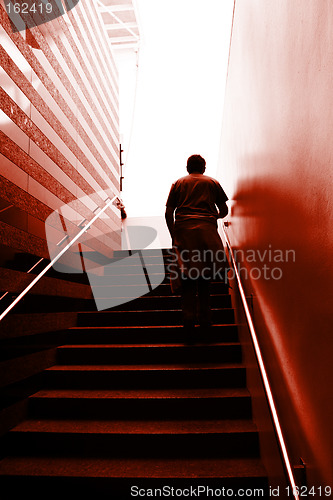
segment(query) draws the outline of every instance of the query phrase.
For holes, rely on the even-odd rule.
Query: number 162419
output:
[[[7,13],[9,14],[13,13],[18,14],[27,14],[31,13],[50,14],[53,8],[51,3],[36,3],[34,2],[29,4],[25,2],[21,3],[16,2],[14,3],[7,3],[6,5]]]
[[[316,486],[309,487],[305,486],[301,486],[294,489],[290,488],[292,487],[288,487],[286,488],[287,494],[288,496],[293,497],[295,492],[300,497],[307,497],[324,496],[329,497],[332,493],[332,488],[329,486],[321,487],[323,486],[315,487]]]

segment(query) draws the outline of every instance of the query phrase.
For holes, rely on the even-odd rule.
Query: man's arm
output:
[[[214,181],[216,182],[217,193],[216,196],[216,200],[215,202],[218,209],[218,218],[223,218],[227,216],[229,211],[228,207],[226,203],[228,200],[228,198],[226,194],[221,186],[218,181]]]
[[[166,207],[165,215],[166,223],[170,233],[171,237],[172,238],[173,238],[174,226],[174,208],[169,206]]]
[[[218,206],[219,213],[218,214],[218,218],[223,218],[227,216],[228,214],[228,207],[226,203],[224,203]]]

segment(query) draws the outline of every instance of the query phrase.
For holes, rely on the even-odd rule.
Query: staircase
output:
[[[217,282],[212,284],[213,327],[210,332],[202,332],[196,345],[186,345],[181,325],[181,304],[179,296],[172,295],[167,274],[162,284],[145,296],[105,311],[87,310],[79,312],[77,326],[66,330],[66,343],[57,348],[57,363],[42,373],[42,388],[28,399],[28,419],[13,428],[2,440],[2,459],[0,463],[0,486],[10,486],[11,494],[19,488],[25,491],[64,491],[69,486],[77,493],[99,493],[104,498],[127,499],[142,495],[150,488],[191,488],[233,489],[235,497],[238,489],[262,488],[266,492],[260,497],[268,497],[268,484],[266,474],[260,459],[258,433],[251,414],[251,398],[246,387],[246,373],[227,286]],[[146,251],[146,260],[152,271],[156,258],[153,251]],[[133,277],[136,273],[135,265],[124,271],[119,260],[119,274],[126,272]],[[207,491],[201,490],[200,496],[205,499]]]

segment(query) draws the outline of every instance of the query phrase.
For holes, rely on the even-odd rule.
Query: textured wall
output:
[[[77,6],[64,16],[26,32],[13,33],[4,6],[0,3],[0,106],[0,230],[3,260],[10,254],[9,248],[48,257],[45,241],[44,221],[53,210],[88,195],[85,199],[76,203],[77,218],[90,220],[96,207],[103,207],[108,194],[119,193],[118,85],[118,75],[103,25],[92,0],[80,0]],[[101,230],[108,233],[120,229],[120,214],[116,208],[110,208],[103,220]],[[108,241],[109,246],[118,249],[120,242],[120,235],[113,234]]]
[[[332,177],[333,144],[331,134],[333,127],[332,69],[333,65],[333,3],[329,0],[266,0],[236,1],[227,85],[219,177],[231,200],[232,207],[228,232],[234,248],[239,251],[239,260],[243,262],[242,275],[247,294],[252,297],[253,313],[293,463],[297,465],[301,456],[307,464],[308,484],[323,485],[332,482],[333,416],[333,373],[331,368],[333,347],[332,326],[332,284],[333,280],[332,253],[333,194]]]
[[[118,75],[104,27],[93,0],[80,0],[77,6],[66,15],[31,30],[13,33],[3,2],[0,0],[0,296],[1,313],[45,266],[44,261],[28,275],[27,271],[42,257],[49,258],[46,240],[45,222],[55,210],[63,216],[54,219],[58,227],[54,232],[55,244],[62,239],[65,230],[70,232],[83,219],[91,220],[98,209],[104,207],[106,198],[119,193]],[[36,390],[35,375],[55,363],[55,350],[48,347],[64,342],[63,331],[77,324],[77,310],[93,308],[91,288],[83,274],[70,275],[56,272],[52,269],[0,323],[0,395],[2,403],[0,414],[0,435],[25,418],[25,398]],[[120,211],[112,205],[87,234],[91,242],[86,245],[111,257],[112,250],[120,248]],[[76,265],[82,270],[81,261],[77,258]],[[102,234],[98,241],[91,237]]]

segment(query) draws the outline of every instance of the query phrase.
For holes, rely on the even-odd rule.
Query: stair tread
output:
[[[116,364],[112,365],[93,364],[87,365],[55,365],[46,369],[47,372],[76,371],[149,371],[147,370],[158,371],[165,370],[172,371],[170,370],[194,371],[215,370],[241,368],[245,366],[241,363],[227,363],[223,364],[209,363],[187,363],[186,365],[181,363],[175,364],[168,363],[170,364],[160,364],[120,365]]]
[[[165,313],[178,312],[183,310],[181,308],[169,309],[148,309],[144,308],[146,309],[140,309],[131,311],[126,311],[126,314],[137,313],[152,313],[150,312],[159,313]],[[125,312],[120,310],[115,310],[111,309],[113,310],[91,311],[78,311],[77,314],[99,314],[97,315],[106,314],[122,314]],[[210,309],[213,311],[229,311],[234,309],[231,307],[224,307],[218,308],[214,307]]]
[[[249,477],[266,477],[265,469],[259,459],[182,459],[178,458],[162,459],[127,459],[97,458],[93,457],[85,458],[74,457],[24,456],[12,456],[0,461],[0,475],[39,476],[92,477],[123,478],[137,477],[144,478],[186,478],[195,477],[206,478]]]
[[[139,297],[136,294],[132,297],[127,295],[125,296],[117,295],[117,298],[133,298],[136,300],[145,299],[150,300],[161,299],[165,300],[166,298],[172,300],[177,299],[177,300],[181,299],[181,295],[180,294],[160,295],[149,295],[148,291],[146,294]],[[230,295],[231,294],[225,293],[212,293],[211,292],[210,297],[229,297]],[[109,288],[108,285],[104,285],[103,288]],[[137,288],[137,285],[129,285],[127,286],[132,286],[136,288]]]
[[[211,282],[211,287],[216,287],[221,286],[226,289],[230,289],[227,283],[216,281],[215,282]],[[102,287],[118,287],[123,285],[112,284],[114,283],[104,284],[102,282],[97,286]],[[161,287],[165,289],[168,288],[170,289],[170,283],[166,282],[162,282],[155,288],[159,288]],[[145,284],[141,285],[131,284],[124,284],[125,288],[130,287],[145,286]],[[103,278],[108,277],[113,277],[113,275],[105,275],[101,277]],[[177,293],[174,294],[170,292],[170,296],[177,296]],[[163,273],[157,273],[160,275]],[[151,274],[155,274],[153,273],[148,273]],[[139,275],[142,276],[142,274]],[[228,292],[225,293],[228,294]]]
[[[144,344],[76,344],[68,345],[70,344],[63,345],[58,347],[58,349],[88,349],[86,350],[95,349],[112,349],[145,348],[156,348],[160,349],[169,348],[182,348],[186,349],[196,347],[194,346],[190,346],[183,343],[177,343],[163,344],[161,343],[155,344],[150,343],[148,344],[142,343]],[[236,346],[240,346],[240,342],[214,342],[214,344],[206,344],[204,343],[200,344],[200,350],[203,347],[213,347]]]
[[[141,329],[145,330],[146,329],[176,329],[182,330],[184,328],[178,324],[176,325],[139,325],[111,326],[113,325],[107,326],[102,326],[98,325],[94,326],[75,326],[68,328],[68,331],[83,330],[116,330],[123,329],[121,330]],[[211,328],[228,327],[232,326],[236,327],[239,326],[235,323],[223,323],[219,324],[214,324]]]
[[[43,433],[50,432],[54,433],[99,434],[188,434],[213,434],[242,432],[240,433],[256,432],[257,428],[251,419],[219,420],[124,420],[99,420],[45,419],[41,420],[31,419],[21,423],[11,430],[12,433],[17,433],[36,432]]]
[[[217,398],[217,399],[234,397],[247,398],[251,396],[246,388],[220,388],[188,389],[184,388],[164,389],[124,389],[99,390],[69,389],[42,389],[29,397],[33,399],[45,399],[50,398],[55,399],[59,398],[68,399],[180,399],[184,398],[191,399],[198,399]]]

